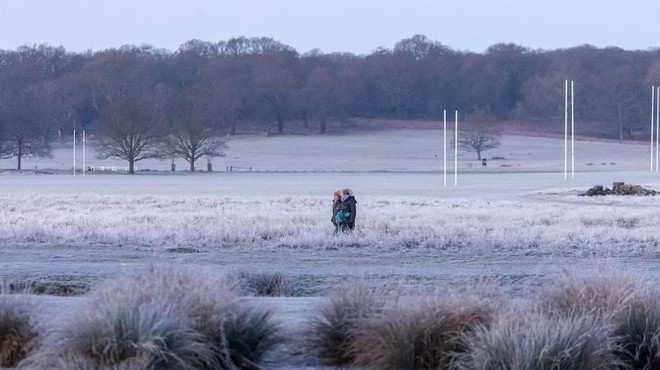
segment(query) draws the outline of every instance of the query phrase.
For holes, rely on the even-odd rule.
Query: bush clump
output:
[[[620,369],[622,364],[614,354],[617,347],[615,339],[610,336],[611,327],[603,324],[602,320],[593,315],[575,316],[551,316],[538,312],[519,312],[515,311],[507,315],[503,315],[489,327],[482,326],[464,337],[467,347],[466,351],[457,355],[454,361],[453,368],[462,370],[473,369],[491,370],[502,369],[537,370]]]
[[[12,367],[27,356],[27,345],[32,339],[36,337],[36,332],[31,323],[30,310],[31,308],[28,300],[24,295],[0,294],[0,367]]]
[[[69,369],[107,368],[113,369],[254,369],[265,353],[278,343],[277,326],[272,319],[272,312],[267,309],[243,307],[225,280],[206,275],[168,268],[151,267],[144,275],[126,275],[105,283],[87,296],[80,306],[71,311],[58,323],[46,327],[44,334],[35,345],[34,353],[20,365],[24,368]]]
[[[384,309],[391,304],[395,304],[398,299],[398,288],[366,281],[350,281],[335,287],[329,296],[327,302],[318,308],[318,312],[309,320],[309,326],[305,335],[307,346],[318,355],[323,363],[334,366],[344,366],[352,364],[355,359],[355,353],[354,348],[358,333],[367,322],[382,314]]]
[[[448,368],[454,355],[465,351],[465,345],[462,339],[463,334],[473,331],[476,327],[489,325],[497,308],[488,301],[449,293],[435,296],[429,299],[413,300],[406,305],[387,310],[382,316],[373,319],[359,329],[353,351],[355,355],[354,364],[361,368],[390,370],[405,369],[444,369]]]

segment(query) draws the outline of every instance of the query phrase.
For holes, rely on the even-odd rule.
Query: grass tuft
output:
[[[396,307],[386,310],[384,314],[371,320],[359,329],[353,350],[355,355],[354,364],[362,368],[390,370],[403,369],[443,369],[448,367],[454,355],[465,351],[465,346],[461,339],[463,334],[472,332],[479,325],[489,326],[496,309],[488,300],[473,299],[469,296],[438,295],[429,299],[407,302],[406,307]]]
[[[573,274],[565,272],[563,276],[553,282],[548,290],[543,294],[541,306],[549,312],[561,315],[576,315],[593,314],[597,316],[607,316],[619,309],[631,301],[643,286],[641,280],[630,274],[618,271],[602,271],[598,272],[586,272],[579,274]]]
[[[297,295],[294,283],[287,277],[280,273],[259,273],[239,272],[239,284],[247,294],[248,294],[260,297],[275,297],[284,296],[288,297]]]
[[[87,296],[82,304],[71,312],[58,324],[49,326],[36,347],[36,351],[20,365],[26,368],[70,369],[73,364],[80,364],[79,368],[146,369],[216,369],[255,368],[253,361],[259,361],[272,346],[278,328],[272,323],[270,311],[248,310],[242,307],[226,281],[212,276],[175,269],[150,267],[143,275],[126,275],[105,283]]]
[[[306,334],[307,346],[316,353],[323,363],[334,366],[343,366],[351,364],[355,359],[354,347],[358,332],[368,321],[382,314],[387,305],[397,303],[399,291],[395,287],[364,281],[350,281],[335,287],[333,291],[328,297],[328,301],[319,308],[314,316],[310,318]]]
[[[457,354],[452,365],[455,369],[465,370],[470,369],[492,370],[507,369],[532,370],[553,370],[557,369],[568,370],[588,369],[601,370],[622,368],[622,364],[614,354],[617,347],[615,340],[609,334],[611,328],[594,315],[574,316],[549,316],[544,313],[520,312],[513,312],[508,315],[504,315],[496,320],[490,328],[483,326],[476,329],[473,333],[464,336],[464,340],[467,345],[467,351]]]
[[[0,367],[12,367],[25,358],[27,354],[27,345],[32,339],[36,337],[36,332],[32,326],[29,312],[31,308],[27,297],[19,295],[0,294]]]
[[[617,311],[614,317],[614,329],[613,333],[618,339],[621,349],[617,353],[621,360],[633,369],[660,369],[660,303],[659,299],[660,293],[655,289],[649,289],[647,294],[637,297]]]

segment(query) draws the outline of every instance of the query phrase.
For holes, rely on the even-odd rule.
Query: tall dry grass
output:
[[[616,339],[617,346],[616,354],[626,365],[633,369],[649,369],[660,368],[660,291],[655,284],[638,275],[628,272],[607,269],[599,271],[588,271],[580,273],[566,273],[552,284],[544,298],[541,307],[547,309],[550,314],[562,316],[579,315],[593,315],[604,324],[611,325],[610,336]]]
[[[225,279],[178,269],[153,266],[143,275],[126,275],[105,283],[87,296],[82,304],[53,325],[45,325],[45,332],[35,346],[34,353],[21,364],[22,368],[66,369],[85,368],[166,369],[217,369],[254,368],[263,355],[278,342],[276,325],[272,320],[272,312],[267,309],[248,308],[241,305]]]
[[[13,294],[4,294],[4,289],[0,288],[0,367],[12,367],[25,358],[27,354],[27,345],[37,334],[33,326],[30,313],[32,308],[26,296],[21,294],[17,295]]]
[[[245,271],[241,271],[238,275],[239,285],[246,294],[261,297],[294,296],[296,295],[296,290],[294,282],[288,277],[280,273],[252,273]]]
[[[660,290],[653,286],[646,286],[645,289],[640,289],[634,297],[616,311],[612,320],[614,325],[613,334],[618,338],[618,342],[621,348],[617,353],[621,360],[633,369],[660,369]]]
[[[512,369],[521,370],[575,370],[588,369],[592,370],[621,369],[623,364],[614,354],[617,349],[615,338],[610,335],[611,327],[594,315],[568,316],[550,316],[542,312],[524,311],[513,311],[494,320],[491,327],[480,326],[472,333],[466,334],[463,339],[467,345],[467,351],[457,354],[452,365],[454,369],[465,370],[472,369],[489,370]]]
[[[446,292],[429,298],[408,300],[397,307],[386,310],[382,316],[375,317],[359,328],[353,348],[354,358],[353,363],[360,368],[390,370],[409,369],[447,369],[456,354],[464,352],[466,347],[462,338],[465,333],[469,333],[479,326],[489,326],[499,306],[486,299],[481,299],[467,295],[459,295],[452,292]]]
[[[518,255],[608,256],[657,255],[659,214],[648,203],[650,199],[629,201],[641,206],[630,208],[622,217],[616,205],[599,205],[559,203],[534,203],[430,198],[426,197],[359,197],[359,212],[355,233],[338,238],[332,237],[333,226],[330,222],[330,205],[324,197],[240,197],[154,196],[126,195],[118,196],[83,194],[74,196],[44,195],[0,196],[4,207],[0,207],[0,242],[41,246],[64,245],[96,247],[100,250],[120,246],[148,247],[160,252],[194,250],[205,251],[228,246],[258,248],[296,248],[318,250],[356,246],[372,251],[428,248],[467,255],[496,252]]]
[[[334,366],[345,366],[353,363],[356,355],[354,349],[358,333],[367,322],[382,314],[386,307],[397,303],[400,293],[398,286],[368,281],[349,281],[334,287],[328,298],[327,302],[320,306],[309,321],[305,336],[307,348],[315,353],[323,363]]]
[[[542,294],[540,306],[544,309],[554,314],[565,315],[576,315],[593,314],[597,316],[607,316],[618,310],[639,296],[644,294],[644,283],[639,277],[627,272],[606,269],[599,271],[570,272],[566,271],[558,278],[549,282]]]

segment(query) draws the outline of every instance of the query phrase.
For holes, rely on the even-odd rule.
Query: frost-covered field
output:
[[[564,180],[561,140],[507,137],[503,147],[487,155],[505,158],[491,161],[486,169],[474,165],[475,161],[461,160],[457,187],[450,170],[445,188],[436,137],[427,132],[404,131],[361,134],[356,136],[248,138],[233,141],[227,157],[216,160],[214,168],[230,165],[253,166],[256,172],[170,173],[169,162],[145,162],[148,168],[158,170],[130,175],[109,173],[83,175],[0,172],[0,278],[5,281],[28,281],[84,287],[128,271],[141,271],[151,264],[175,264],[201,271],[233,274],[239,271],[281,273],[293,281],[300,296],[323,295],[331,284],[352,277],[403,280],[408,284],[430,286],[449,281],[494,277],[514,286],[531,285],[566,271],[577,271],[598,266],[632,270],[652,280],[660,280],[660,197],[577,197],[579,193],[596,184],[608,186],[616,180],[660,190],[660,175],[647,170],[647,149],[644,145],[582,142],[575,179]],[[357,229],[352,235],[332,236],[330,196],[334,190],[350,186],[358,199]],[[317,297],[273,299],[281,315],[298,323],[309,313]],[[38,168],[66,169],[67,150],[59,148],[54,159],[38,164]],[[334,152],[338,143],[351,151]],[[11,168],[10,162],[0,162],[0,168]],[[69,301],[44,301],[65,306]]]
[[[232,138],[229,142],[225,157],[211,159],[215,171],[225,171],[229,166],[252,167],[253,171],[442,171],[443,165],[442,130],[398,130],[394,131],[359,131],[344,135],[292,136],[241,136]],[[564,159],[564,139],[530,137],[504,136],[501,147],[483,153],[489,161],[486,167],[477,162],[475,154],[460,150],[458,165],[460,171],[481,172],[563,171]],[[577,139],[575,143],[575,167],[577,171],[635,171],[648,169],[649,147],[644,143],[628,143],[586,141]],[[47,170],[70,171],[73,164],[73,152],[70,143],[55,144],[54,157],[41,159],[25,159],[22,167],[27,170]],[[92,144],[87,146],[86,165],[98,169],[102,167],[124,170],[128,163],[115,159],[99,160],[95,158]],[[140,161],[136,163],[138,170],[169,171],[172,159]],[[449,145],[454,132],[448,131],[448,170],[453,171],[453,148]],[[83,161],[82,148],[79,142],[76,152],[76,167],[81,170]],[[0,169],[16,168],[15,160],[0,159]],[[188,164],[180,159],[174,159],[177,171],[188,170]],[[206,170],[206,159],[201,159],[197,164],[197,169]]]
[[[603,258],[643,264],[659,256],[660,220],[656,211],[660,198],[578,198],[577,194],[596,184],[610,185],[615,180],[660,189],[660,176],[647,170],[648,149],[645,145],[581,141],[576,142],[576,179],[563,179],[563,140],[506,136],[501,147],[485,154],[490,160],[487,167],[477,166],[470,153],[460,153],[458,186],[454,186],[452,159],[448,161],[447,187],[443,186],[441,130],[357,132],[351,135],[319,136],[244,137],[231,140],[226,157],[214,159],[214,168],[223,170],[227,166],[252,166],[256,172],[171,173],[168,161],[146,161],[137,167],[157,170],[132,176],[110,173],[71,176],[65,172],[53,175],[9,172],[0,173],[0,244],[4,278],[90,281],[154,261],[174,261],[212,269],[246,269],[284,272],[296,275],[343,276],[353,274],[372,274],[433,277],[467,274],[539,274],[551,266]],[[352,236],[332,237],[329,194],[343,187],[353,188],[359,203],[358,228]],[[24,163],[26,168],[65,170],[71,166],[71,150],[63,146],[55,151],[55,158]],[[98,161],[88,152],[87,165],[123,166],[120,161]],[[0,168],[11,168],[12,162],[3,160]],[[82,165],[79,147],[77,167]]]

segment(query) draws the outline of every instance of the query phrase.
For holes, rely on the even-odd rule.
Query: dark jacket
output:
[[[345,223],[351,229],[355,228],[354,227],[356,215],[356,204],[357,202],[353,196],[349,196],[347,199],[339,203],[336,208],[337,212],[341,211],[346,212],[350,212],[350,217]]]
[[[341,200],[337,200],[339,201],[333,201],[332,210],[333,211],[332,216],[331,222],[335,225],[336,225],[336,216],[339,211],[338,206],[342,203]]]

